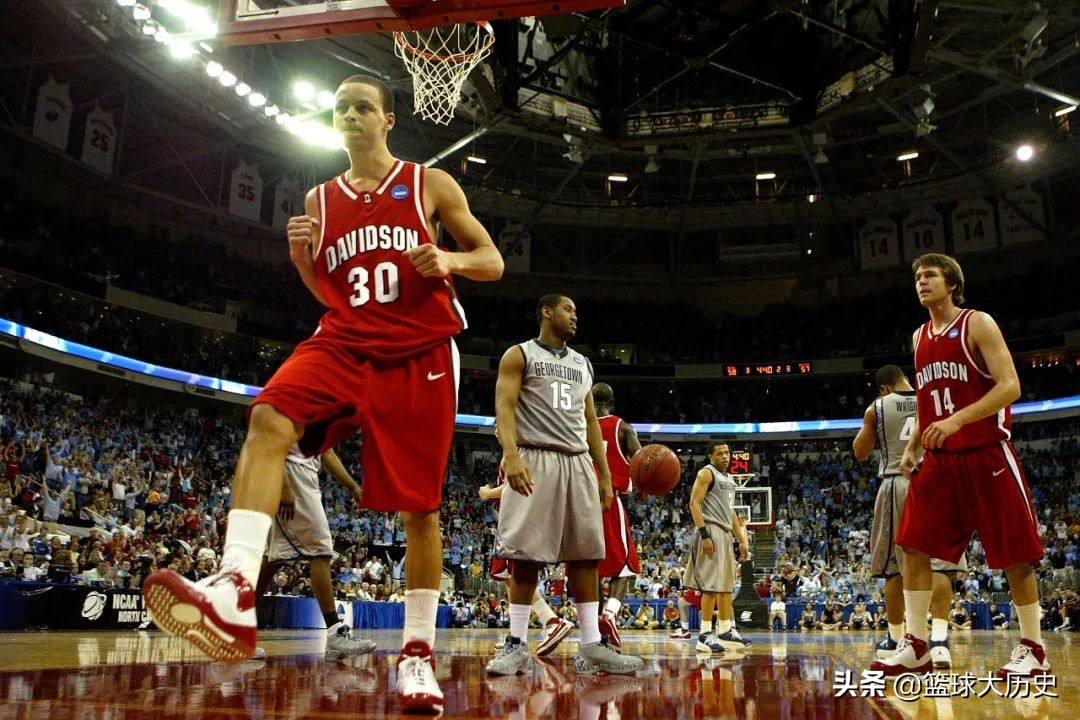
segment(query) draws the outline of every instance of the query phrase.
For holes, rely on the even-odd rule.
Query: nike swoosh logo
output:
[[[1005,469],[1001,469],[993,473],[993,476],[996,477],[1005,472]]]
[[[446,373],[444,372],[436,374],[430,372],[427,374],[427,378],[430,382],[436,380],[444,376]]]

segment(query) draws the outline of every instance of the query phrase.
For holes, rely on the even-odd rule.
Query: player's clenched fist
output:
[[[289,244],[290,259],[294,262],[308,262],[312,259],[311,245],[319,228],[320,223],[318,218],[305,215],[290,217],[287,226],[287,236]]]
[[[431,243],[426,243],[405,251],[406,255],[419,274],[424,277],[435,277],[439,278],[446,277],[451,273],[451,257],[449,253],[440,249]]]

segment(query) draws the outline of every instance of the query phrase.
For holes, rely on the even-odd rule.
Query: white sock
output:
[[[732,621],[729,619],[720,619],[717,624],[717,633],[721,635],[727,632],[732,629]]]
[[[585,645],[599,643],[601,639],[598,623],[598,617],[599,601],[592,602],[583,602],[578,604],[578,618],[580,629],[581,639],[581,643]]]
[[[271,516],[260,512],[242,509],[233,509],[228,512],[226,534],[222,556],[221,568],[239,571],[253,587],[257,584],[268,535],[272,520]]]
[[[890,638],[895,642],[899,642],[903,637],[905,624],[902,622],[897,624],[889,623],[888,627]]]
[[[616,616],[616,618],[621,608],[622,604],[620,600],[612,597],[607,600],[606,605],[606,611]]]
[[[344,621],[339,621],[339,622],[327,628],[327,634],[332,635],[336,634],[339,629],[344,626]]]
[[[528,622],[531,614],[532,609],[530,605],[514,604],[509,605],[510,634],[513,638],[522,641],[527,639]]]
[[[1026,639],[1038,645],[1042,645],[1041,628],[1039,623],[1040,609],[1039,603],[1037,601],[1028,605],[1021,606],[1017,605],[1015,607],[1020,629],[1020,635],[1022,639]]]
[[[403,645],[413,641],[420,641],[426,643],[430,649],[434,650],[435,630],[438,606],[440,594],[438,590],[422,588],[406,591],[404,600],[405,612],[405,619],[403,637]]]
[[[908,633],[921,640],[927,641],[927,627],[926,618],[928,614],[932,594],[930,590],[920,591],[908,590],[904,590],[905,605],[906,629]]]
[[[539,594],[535,595],[530,609],[535,612],[540,620],[541,626],[545,626],[550,620],[558,618],[545,600]]]
[[[949,623],[947,619],[939,618],[934,618],[932,621],[932,628],[930,637],[931,641],[942,641],[947,640]]]

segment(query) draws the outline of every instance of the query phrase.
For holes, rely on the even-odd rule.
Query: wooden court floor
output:
[[[624,648],[647,659],[646,668],[635,677],[576,677],[571,666],[575,642],[570,637],[550,658],[537,662],[531,677],[488,677],[483,670],[498,634],[495,630],[452,630],[439,633],[437,675],[446,698],[445,716],[476,718],[580,718],[584,720],[649,718],[850,719],[1080,718],[1080,635],[1049,633],[1044,638],[1055,673],[1053,685],[1008,687],[984,680],[1008,657],[1017,635],[1003,631],[952,633],[953,675],[912,687],[880,689],[862,682],[860,674],[871,662],[873,635],[863,633],[747,633],[754,644],[744,652],[713,658],[697,655],[690,641],[671,640],[660,632],[626,631]],[[213,663],[181,641],[157,632],[115,633],[0,633],[0,719],[27,718],[134,720],[144,718],[379,718],[397,716],[393,669],[401,631],[364,631],[380,645],[376,654],[331,663],[322,658],[324,631],[272,631],[259,635],[268,659],[232,665]],[[851,671],[848,692],[835,684]]]

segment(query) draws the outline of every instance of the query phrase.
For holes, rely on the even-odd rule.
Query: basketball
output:
[[[677,485],[681,474],[681,463],[672,450],[666,446],[658,444],[651,444],[644,447],[632,458],[629,469],[630,478],[636,491],[644,495],[661,495],[667,493]]]

